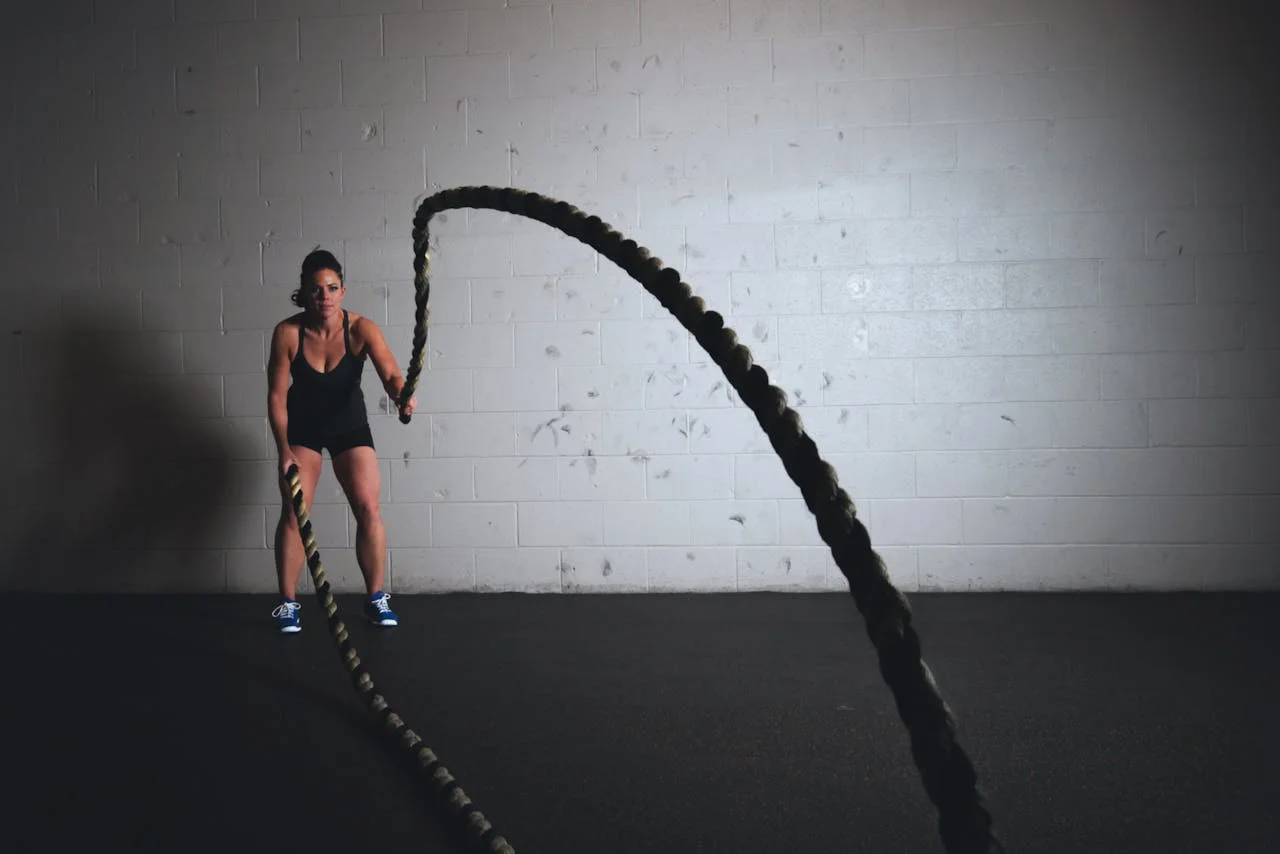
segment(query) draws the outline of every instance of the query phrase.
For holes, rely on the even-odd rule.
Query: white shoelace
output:
[[[294,602],[283,602],[272,611],[272,617],[278,618],[282,616],[287,616],[292,617],[300,607],[300,603]]]

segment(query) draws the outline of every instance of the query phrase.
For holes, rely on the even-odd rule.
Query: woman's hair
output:
[[[330,270],[337,274],[341,281],[343,277],[343,271],[341,265],[332,253],[317,247],[304,258],[301,267],[299,288],[291,296],[291,300],[295,306],[305,307],[304,290],[309,286],[312,276],[317,272],[324,270]]]

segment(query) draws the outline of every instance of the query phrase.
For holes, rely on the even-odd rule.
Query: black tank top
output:
[[[299,347],[290,367],[292,381],[286,397],[290,422],[299,421],[314,429],[338,432],[363,426],[367,421],[367,409],[361,386],[361,377],[365,361],[364,356],[357,357],[352,351],[351,346],[348,313],[343,310],[344,356],[332,370],[327,372],[318,371],[307,362],[304,352],[305,332],[303,325],[299,323]]]

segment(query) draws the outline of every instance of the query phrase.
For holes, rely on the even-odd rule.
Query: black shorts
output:
[[[327,447],[331,459],[339,454],[352,448],[365,446],[373,448],[374,444],[370,427],[367,423],[354,429],[338,432],[328,432],[316,430],[303,426],[296,426],[291,423],[287,430],[287,439],[290,445],[306,447],[320,453]]]

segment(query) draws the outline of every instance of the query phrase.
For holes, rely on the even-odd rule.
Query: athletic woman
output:
[[[396,626],[399,618],[389,607],[389,597],[384,590],[386,543],[379,501],[381,481],[361,380],[366,358],[371,361],[389,399],[407,415],[416,409],[416,397],[401,406],[399,397],[405,381],[376,322],[342,308],[345,289],[342,267],[332,253],[317,248],[303,259],[299,286],[291,300],[303,310],[283,320],[273,330],[268,363],[268,417],[278,451],[283,504],[275,536],[275,559],[281,603],[273,612],[280,632],[293,633],[301,630],[296,588],[306,557],[284,474],[291,465],[297,465],[305,504],[310,508],[323,463],[322,451],[327,449],[338,481],[347,498],[356,523],[356,558],[367,588],[364,615],[376,626]]]

